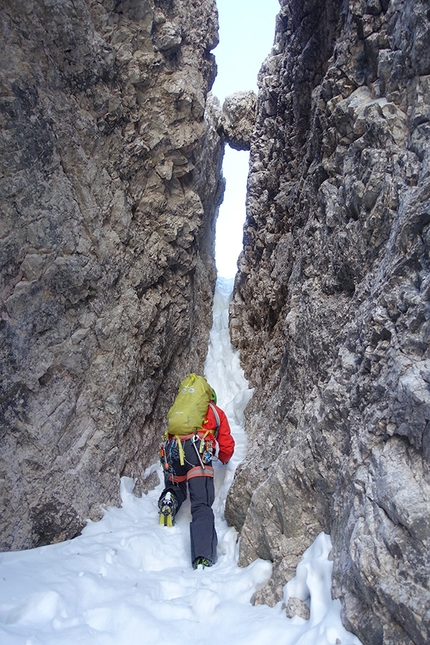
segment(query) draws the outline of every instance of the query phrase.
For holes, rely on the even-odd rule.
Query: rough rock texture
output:
[[[222,149],[210,117],[204,118],[206,97],[214,79],[215,65],[211,51],[217,42],[217,15],[214,1],[174,0],[5,0],[1,8],[0,114],[1,132],[0,177],[2,212],[0,228],[1,262],[1,300],[0,491],[0,547],[4,549],[36,546],[78,534],[87,517],[97,518],[101,506],[117,502],[120,475],[143,477],[144,468],[154,459],[167,407],[183,373],[202,368],[206,352],[214,281],[214,219],[221,196],[220,168]]]
[[[285,611],[287,618],[292,618],[297,615],[305,620],[309,620],[310,616],[310,610],[308,606],[304,602],[297,598],[292,597],[288,599],[287,604],[283,603],[282,607]]]
[[[257,97],[253,91],[241,91],[226,97],[223,104],[218,127],[218,131],[220,135],[233,149],[241,151],[250,150],[251,139],[255,126]]]
[[[398,0],[282,0],[275,46],[261,71],[256,128],[251,147],[247,221],[231,313],[232,336],[255,394],[247,411],[249,454],[237,474],[227,502],[226,517],[241,530],[240,560],[243,565],[260,556],[274,561],[274,573],[269,586],[259,592],[256,602],[275,602],[302,554],[321,530],[330,533],[333,542],[334,594],[342,600],[344,623],[367,645],[423,645],[430,642],[429,546],[430,526],[430,359],[429,355],[430,91],[429,2]]]

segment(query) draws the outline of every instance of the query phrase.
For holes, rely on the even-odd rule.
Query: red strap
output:
[[[176,484],[181,483],[187,480],[187,475],[181,476],[174,475],[170,473],[169,472],[168,479],[171,483]]]
[[[188,471],[187,476],[187,480],[197,477],[205,476],[208,477],[214,477],[214,471],[213,467],[207,466],[206,466],[204,470],[201,466],[196,466]]]

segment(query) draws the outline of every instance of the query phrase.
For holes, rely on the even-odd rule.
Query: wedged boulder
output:
[[[256,113],[256,105],[257,97],[253,91],[241,91],[226,97],[223,104],[218,129],[219,133],[230,146],[232,148],[239,151],[246,151],[250,149],[251,140],[255,125]]]

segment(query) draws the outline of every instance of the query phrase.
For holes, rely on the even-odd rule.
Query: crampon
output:
[[[212,563],[207,559],[203,557],[199,557],[197,558],[196,558],[193,564],[194,569],[204,569],[212,566]]]
[[[172,526],[175,522],[175,515],[177,504],[175,499],[171,492],[167,492],[165,496],[159,503],[159,524],[166,526]]]

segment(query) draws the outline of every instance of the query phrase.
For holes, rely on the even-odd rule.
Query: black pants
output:
[[[216,561],[217,539],[214,521],[214,515],[211,507],[214,501],[215,494],[212,463],[205,464],[205,469],[202,468],[195,447],[199,450],[200,440],[194,444],[189,439],[182,442],[185,455],[184,465],[180,465],[179,451],[175,440],[169,441],[166,445],[166,456],[170,469],[165,475],[165,488],[160,498],[161,500],[168,490],[174,493],[178,503],[178,510],[187,497],[187,487],[190,494],[192,521],[190,525],[191,549],[191,559],[193,563],[197,557],[207,558],[213,565]]]

